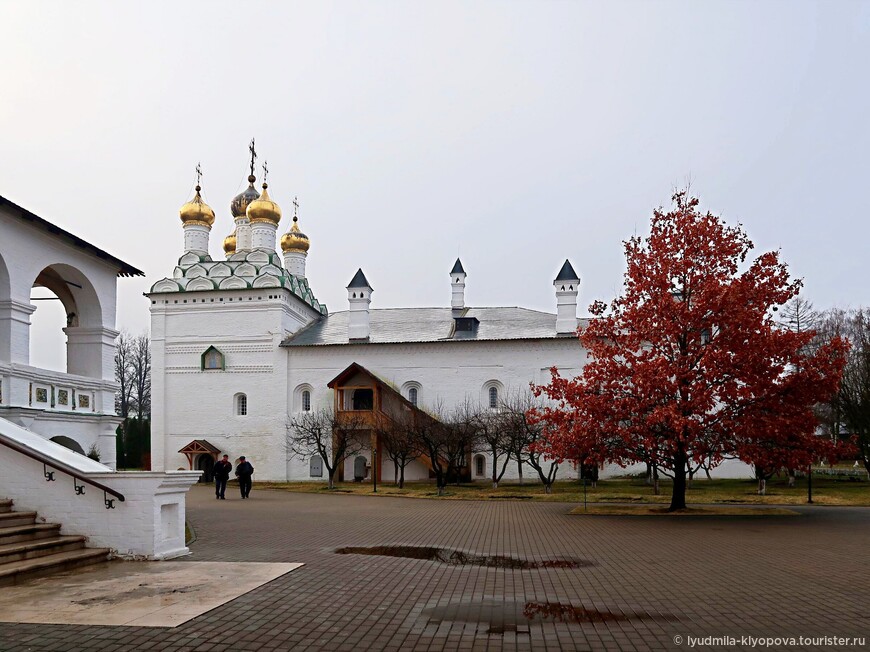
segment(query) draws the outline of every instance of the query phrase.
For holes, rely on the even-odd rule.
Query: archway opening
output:
[[[83,449],[80,444],[73,439],[69,437],[63,436],[54,436],[50,440],[78,453],[84,455],[85,453]]]
[[[32,282],[31,301],[36,310],[31,317],[31,326],[29,332],[29,363],[33,366],[91,377],[102,377],[102,355],[101,342],[93,337],[94,330],[103,327],[103,319],[100,301],[93,286],[84,274],[75,268],[64,264],[55,264],[44,268]]]
[[[209,454],[200,454],[197,459],[196,464],[196,469],[202,471],[202,473],[198,481],[204,483],[211,483],[214,478],[213,472],[214,464],[214,458]]]
[[[66,338],[62,329],[67,326],[67,309],[55,292],[45,286],[34,284],[31,291],[31,301],[35,308],[30,318],[29,357],[30,366],[67,373],[67,347]]]

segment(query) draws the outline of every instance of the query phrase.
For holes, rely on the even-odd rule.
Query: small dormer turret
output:
[[[580,281],[579,277],[567,258],[553,283],[556,291],[557,307],[556,333],[574,333],[578,327],[577,316],[577,302]]]
[[[370,311],[371,295],[373,291],[362,270],[359,269],[347,287],[349,305],[348,340],[367,340],[370,335]]]
[[[462,311],[465,307],[464,295],[466,274],[459,258],[458,257],[450,273],[451,281],[451,308],[455,311]]]

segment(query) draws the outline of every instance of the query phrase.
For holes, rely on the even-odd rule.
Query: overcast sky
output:
[[[360,266],[375,289],[372,307],[450,305],[449,271],[458,253],[468,274],[466,300],[471,305],[522,306],[555,312],[552,280],[567,257],[581,276],[581,314],[593,299],[614,297],[621,285],[624,262],[621,242],[634,233],[646,233],[651,212],[688,180],[705,208],[744,225],[759,251],[778,248],[816,307],[870,305],[866,251],[870,235],[870,82],[870,2],[303,2],[2,2],[0,15],[0,194],[145,271],[147,279],[119,279],[118,325],[137,333],[149,327],[144,291],[168,275],[183,250],[178,208],[191,197],[196,163],[202,162],[204,197],[218,214],[211,238],[211,256],[222,256],[222,239],[233,230],[228,202],[246,185],[248,141],[256,136],[260,161],[269,160],[270,194],[285,210],[278,236],[289,228],[293,195],[300,196],[300,225],[312,240],[306,273],[317,296],[333,312],[347,309],[345,286]]]

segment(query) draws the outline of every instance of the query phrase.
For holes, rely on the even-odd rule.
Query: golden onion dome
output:
[[[200,193],[201,188],[198,184],[195,188],[196,194],[194,198],[182,206],[179,213],[181,220],[185,225],[190,224],[194,224],[211,227],[215,220],[215,212],[203,201]]]
[[[280,221],[282,213],[280,208],[270,197],[267,190],[268,186],[264,181],[262,186],[263,190],[262,194],[248,205],[247,210],[247,215],[251,223],[271,223],[277,225]]]
[[[282,236],[280,243],[283,252],[295,251],[298,252],[308,252],[310,245],[309,239],[305,234],[301,232],[298,226],[298,218],[294,216],[293,224],[290,230]]]
[[[260,196],[253,184],[256,178],[250,174],[248,178],[249,184],[248,188],[233,198],[231,202],[231,212],[234,219],[246,216],[247,207]]]
[[[236,252],[236,246],[237,242],[236,235],[235,230],[223,240],[223,248],[226,255],[229,256]]]

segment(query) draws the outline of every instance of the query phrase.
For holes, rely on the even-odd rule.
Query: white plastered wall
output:
[[[284,338],[315,318],[312,309],[302,304],[287,290],[280,288],[265,288],[251,290],[150,294],[152,321],[152,465],[155,470],[188,469],[188,459],[177,451],[194,439],[205,439],[235,460],[244,454],[255,467],[255,479],[284,479],[286,475],[283,443],[288,411],[287,358],[279,346]],[[225,355],[225,369],[202,370],[201,355],[210,345]],[[237,415],[235,397],[242,392],[247,396],[247,415]]]
[[[103,462],[113,467],[115,460],[115,446],[105,444],[106,419],[114,415],[114,355],[117,267],[64,240],[18,218],[10,209],[0,208],[0,335],[0,377],[2,381],[2,400],[0,412],[46,437],[72,432],[86,451],[93,443],[100,448]],[[74,304],[69,326],[59,330],[57,337],[67,339],[67,375],[30,366],[30,316],[36,308],[29,298],[34,281],[45,268],[50,268],[62,281]],[[87,408],[53,418],[53,412],[65,412],[63,406],[35,400],[34,389],[39,387],[81,391],[89,396]],[[82,417],[77,431],[72,414]],[[63,429],[63,433],[55,432],[56,427]]]

